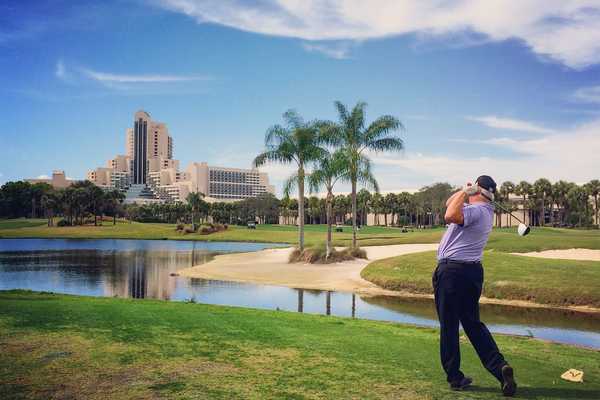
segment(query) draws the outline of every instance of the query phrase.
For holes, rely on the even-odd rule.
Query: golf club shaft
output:
[[[495,205],[495,206],[508,213],[514,218],[521,223],[526,224],[522,221],[517,217],[510,211],[508,210],[498,203],[494,201],[491,202]]]

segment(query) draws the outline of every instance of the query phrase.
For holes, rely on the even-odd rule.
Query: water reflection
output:
[[[0,240],[0,289],[25,289],[83,295],[162,299],[167,300],[193,300],[203,303],[291,311],[400,322],[433,327],[438,325],[433,302],[429,300],[392,297],[387,296],[367,297],[346,293],[186,278],[178,276],[180,269],[208,262],[218,253],[259,250],[273,245],[241,243],[208,243],[165,241],[107,240]],[[600,348],[600,316],[562,310],[530,309],[493,305],[481,305],[481,315],[492,331],[529,336],[562,342]]]

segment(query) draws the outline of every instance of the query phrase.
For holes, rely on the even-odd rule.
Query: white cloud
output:
[[[340,60],[349,58],[349,54],[352,47],[353,43],[348,41],[343,41],[339,42],[304,42],[302,45],[305,50],[309,52],[317,52],[323,54],[327,57]]]
[[[519,181],[524,179],[532,181],[544,176],[552,181],[563,179],[578,182],[585,182],[598,177],[600,167],[600,119],[568,131],[529,139],[520,140],[509,138],[496,138],[481,142],[510,149],[517,153],[518,157],[470,157],[466,154],[440,155],[407,153],[405,157],[381,156],[372,156],[381,186],[397,186],[404,183],[421,186],[434,182],[445,181],[459,185],[484,173],[492,176],[499,182],[507,180]]]
[[[575,91],[572,96],[573,100],[580,102],[591,103],[600,103],[600,85],[598,86],[593,86],[580,88]]]
[[[108,84],[117,83],[165,83],[180,82],[193,81],[206,80],[211,78],[200,76],[163,75],[137,75],[117,74],[94,71],[94,70],[84,68],[80,70],[88,77],[99,82]]]
[[[477,117],[472,116],[466,117],[466,119],[480,123],[492,128],[499,129],[533,133],[544,134],[551,134],[556,132],[555,130],[538,125],[529,121],[507,118],[498,117],[493,115]]]
[[[598,0],[459,0],[455,1],[433,0],[265,0],[249,2],[242,0],[153,0],[166,9],[186,14],[196,19],[200,23],[213,23],[255,33],[291,37],[312,41],[329,40],[362,40],[409,34],[434,37],[450,36],[455,40],[458,34],[473,34],[478,40],[503,41],[509,39],[520,40],[536,54],[562,63],[573,68],[583,68],[600,62],[600,5]]]
[[[99,84],[110,89],[116,89],[129,94],[134,93],[143,94],[158,93],[162,92],[166,93],[170,90],[175,90],[179,93],[202,90],[203,86],[194,83],[213,81],[212,77],[204,75],[148,74],[121,74],[110,72],[100,71],[84,66],[77,65],[73,66],[68,65],[60,58],[56,64],[54,72],[56,77],[64,82],[72,85],[85,86],[91,84]],[[42,97],[48,97],[44,93]],[[97,89],[95,94],[98,94]]]
[[[51,178],[47,175],[40,175],[35,178],[37,179],[49,179]]]

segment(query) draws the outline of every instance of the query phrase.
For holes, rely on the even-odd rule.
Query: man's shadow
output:
[[[542,398],[547,399],[566,400],[570,399],[579,400],[600,400],[600,391],[596,390],[582,390],[584,389],[574,387],[573,389],[566,388],[538,387],[518,387],[515,398],[535,399]],[[501,394],[500,387],[487,387],[471,386],[467,391],[493,393]]]

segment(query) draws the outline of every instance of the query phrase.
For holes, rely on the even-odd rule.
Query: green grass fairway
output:
[[[571,305],[588,305],[600,308],[600,262],[545,259],[513,255],[486,250],[483,261],[485,274],[484,296],[492,298],[515,300],[526,300],[538,303],[564,306]],[[418,293],[432,293],[431,277],[436,265],[436,252],[422,252],[376,261],[368,265],[362,272],[362,277],[382,287],[393,290],[406,290]]]
[[[33,227],[46,226],[48,220],[42,219],[0,219],[0,231],[5,230],[11,230],[15,229]]]
[[[191,234],[180,234],[175,231],[176,225],[172,224],[146,223],[135,223],[120,222],[113,226],[111,222],[106,222],[101,226],[47,227],[44,220],[41,226],[35,226],[25,219],[0,221],[0,238],[116,238],[139,239],[172,239],[218,241],[233,241],[279,243],[286,243],[295,244],[298,240],[297,227],[282,225],[258,225],[256,230],[251,230],[244,226],[230,226],[228,230],[209,235]],[[365,227],[360,230],[359,241],[361,245],[368,245],[406,243],[431,243],[439,241],[443,232],[441,228],[420,230],[403,234],[399,228],[373,227]],[[326,234],[326,225],[307,225],[305,237],[308,245],[324,243]],[[351,243],[351,227],[344,227],[344,233],[334,233],[335,244],[341,246]]]
[[[464,393],[449,392],[438,359],[438,330],[396,324],[292,313],[173,302],[92,298],[13,291],[0,293],[0,399],[19,399],[80,398],[85,399],[351,399],[500,399],[498,383],[483,369],[470,345],[463,339],[463,370],[475,379],[475,387]],[[496,336],[502,351],[515,367],[520,399],[597,399],[600,392],[600,352],[523,338]],[[563,382],[559,377],[568,367],[585,371],[585,384]]]
[[[286,225],[258,225],[256,230],[250,230],[245,227],[230,226],[228,230],[209,235],[191,234],[184,235],[176,232],[174,224],[136,223],[120,222],[115,226],[105,221],[103,226],[47,227],[44,220],[20,220],[0,220],[0,238],[116,238],[139,239],[172,239],[218,241],[236,241],[296,244],[298,239],[297,227]],[[573,230],[549,228],[533,228],[531,234],[523,238],[516,234],[516,228],[493,229],[487,249],[512,252],[539,251],[549,249],[585,248],[600,249],[600,230]],[[358,234],[358,238],[360,246],[420,243],[438,243],[446,229],[441,228],[417,230],[403,234],[398,228],[368,226],[361,229]],[[305,236],[307,246],[325,242],[326,225],[307,225]],[[351,227],[346,226],[343,233],[334,233],[334,241],[336,246],[348,246],[351,242]]]

